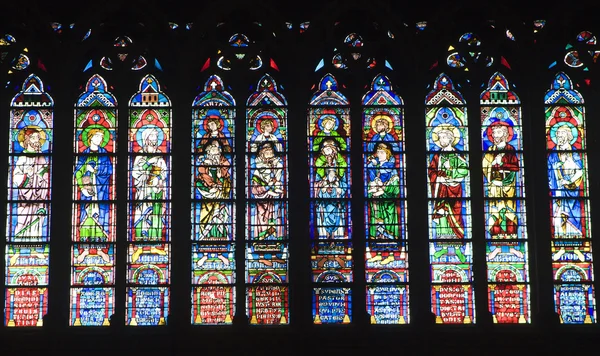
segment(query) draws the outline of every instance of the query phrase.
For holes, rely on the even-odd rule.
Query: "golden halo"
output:
[[[25,138],[25,131],[28,130],[34,130],[38,132],[40,137],[40,146],[43,146],[46,140],[46,132],[40,127],[36,125],[29,125],[24,127],[23,127],[19,132],[17,136],[17,140],[19,143],[23,148],[24,149],[28,149],[25,146],[24,142]]]
[[[452,143],[453,148],[457,143],[458,143],[461,137],[461,136],[460,132],[456,126],[448,124],[441,124],[433,128],[431,136],[434,143],[439,147],[440,147],[439,142],[439,138],[438,133],[441,131],[448,131],[452,132],[454,139]]]
[[[389,115],[385,114],[376,114],[371,120],[370,125],[371,123],[371,129],[374,131],[376,124],[376,122],[380,119],[382,119],[388,122],[388,130],[385,132],[389,133],[393,129],[394,125],[393,121]]]

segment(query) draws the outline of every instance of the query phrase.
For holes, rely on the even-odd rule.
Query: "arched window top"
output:
[[[48,93],[44,92],[44,86],[42,80],[37,76],[31,73],[23,83],[21,91],[14,96],[11,102],[11,106],[15,107],[26,106],[53,106],[54,104],[52,97]]]
[[[338,90],[338,85],[337,81],[333,75],[328,73],[322,78],[320,82],[318,91],[314,94],[310,102],[310,105],[349,105],[348,99],[340,92]]]
[[[9,34],[7,34],[2,37],[0,37],[0,46],[9,46],[16,42],[16,38]]]
[[[12,69],[20,71],[25,69],[28,68],[31,63],[31,62],[28,56],[22,53],[12,61]]]
[[[132,50],[134,53],[136,47],[140,49],[140,43],[134,44],[133,40],[128,36],[117,36],[113,42],[114,49],[110,50],[111,54],[101,57],[98,63],[104,70],[120,70],[126,68],[134,71],[138,71],[148,67],[148,64],[154,64],[154,68],[161,71],[163,70],[157,58],[150,58],[147,49],[142,50],[140,54],[132,54]],[[83,70],[85,72],[94,66],[94,60],[90,59]],[[91,35],[91,28],[85,35],[82,41],[86,40]]]
[[[402,99],[392,90],[392,86],[390,80],[385,75],[379,74],[373,79],[371,86],[371,90],[364,95],[362,99],[362,105],[403,105]]]
[[[229,92],[225,91],[222,79],[216,75],[211,75],[206,82],[204,87],[204,91],[197,95],[192,105],[195,107],[200,106],[235,106],[235,101]]]
[[[568,43],[565,48],[565,50],[569,50],[564,57],[564,63],[570,67],[575,68],[581,68],[585,71],[589,71],[589,64],[597,63],[600,56],[600,51],[594,50],[596,46],[597,42],[596,36],[590,31],[581,31],[576,37],[577,43]],[[593,46],[587,51],[584,45]]]
[[[448,50],[449,54],[446,60],[449,67],[456,68],[463,68],[464,71],[469,71],[469,66],[476,64],[484,65],[488,67],[492,66],[494,59],[493,57],[482,52],[479,48],[482,43],[478,36],[470,31],[460,36],[458,42],[454,45],[449,45]],[[515,36],[507,36],[510,38]]]
[[[12,70],[21,71],[25,70],[30,66],[31,62],[29,57],[25,53],[28,52],[27,48],[22,48],[23,52],[15,56],[11,55],[7,61],[13,60],[10,62],[11,66],[11,70],[8,71],[8,75],[12,73]],[[7,47],[12,45],[16,42],[16,38],[10,34],[6,34],[0,38],[0,49],[2,49],[0,52],[0,63],[4,62],[7,58],[9,51]],[[38,63],[38,67],[40,67]]]
[[[545,99],[544,101],[546,105],[559,104],[583,104],[584,100],[582,96],[579,92],[572,88],[572,82],[570,78],[563,72],[559,72],[555,77],[551,85],[551,89],[546,92]]]
[[[120,36],[116,38],[114,42],[114,47],[126,47],[132,44],[133,42],[130,37],[126,36]]]
[[[344,40],[344,43],[350,47],[356,48],[359,47],[363,47],[363,40],[361,36],[355,33],[349,33]]]
[[[265,74],[259,81],[257,87],[258,87],[257,91],[250,95],[247,101],[247,106],[287,106],[287,102],[285,98],[282,94],[277,91],[277,85],[275,81],[269,74]]]
[[[578,34],[577,39],[580,42],[584,42],[589,45],[595,45],[597,41],[596,42],[596,37],[589,31],[583,31]]]
[[[506,78],[500,73],[496,71],[491,77],[488,83],[487,89],[483,91],[480,97],[481,104],[485,105],[494,104],[520,104],[520,101],[516,93],[510,90],[510,86]]]
[[[250,42],[249,38],[245,35],[240,33],[236,33],[230,37],[229,42],[232,47],[248,47],[248,46]]]
[[[469,46],[480,46],[481,42],[476,34],[470,32],[466,32],[468,33],[464,33],[459,39],[459,42],[464,42]]]
[[[105,80],[99,75],[95,74],[88,81],[86,85],[86,91],[81,94],[76,105],[78,107],[115,107],[117,103],[116,99],[111,93],[107,91],[107,85]]]
[[[426,97],[425,105],[465,105],[466,103],[461,93],[456,90],[450,78],[444,73],[441,73],[436,79],[434,83],[434,88]]]
[[[161,92],[159,83],[154,76],[149,74],[144,77],[140,83],[140,87],[139,92],[133,95],[130,101],[130,106],[170,106],[171,104],[169,98],[165,94]]]
[[[120,36],[114,39],[113,46],[115,47],[125,49],[123,48],[130,47],[133,43],[132,39],[128,36]],[[144,57],[140,55],[138,58],[133,60],[131,70],[139,70],[145,67],[147,63]],[[107,70],[112,70],[113,66],[112,61],[110,57],[103,57],[100,62],[101,67]],[[117,58],[122,61],[125,61],[129,53],[118,53]]]
[[[328,72],[321,80],[319,84],[319,90],[321,91],[330,90],[337,91],[338,89],[338,85],[337,81],[333,75],[329,73]]]

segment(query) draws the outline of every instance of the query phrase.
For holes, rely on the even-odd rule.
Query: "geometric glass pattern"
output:
[[[484,199],[485,235],[488,292],[488,308],[495,323],[530,323],[530,305],[529,268],[528,262],[523,153],[523,141],[520,100],[516,94],[510,90],[509,83],[503,75],[497,72],[490,77],[487,89],[480,96],[482,155],[482,168]]]
[[[116,236],[116,158],[117,102],[113,95],[107,91],[107,85],[103,78],[94,74],[88,81],[85,90],[79,97],[75,106],[75,115],[73,183],[71,266],[70,313],[69,326],[108,326],[110,317],[114,310]]]
[[[457,91],[449,77],[441,73],[435,80],[433,90],[426,96],[425,105],[427,153],[429,242],[429,258],[431,269],[431,305],[438,324],[469,324],[475,322],[474,308],[473,270],[470,187],[468,128],[466,103],[461,93]]]
[[[353,280],[352,236],[351,211],[350,131],[349,102],[339,90],[337,80],[330,74],[326,74],[321,80],[309,104],[307,128],[309,159],[310,232],[312,280],[313,284],[312,297],[313,323],[318,324],[346,324],[352,321],[352,297],[351,284]]]
[[[593,271],[588,171],[587,170],[587,156],[584,100],[580,93],[573,88],[571,80],[565,73],[560,72],[555,77],[550,88],[545,95],[545,123],[549,198],[552,258],[555,310],[559,316],[561,324],[585,324],[596,323],[596,313],[593,283]]]
[[[288,213],[287,191],[288,187],[287,138],[287,103],[285,98],[277,89],[277,83],[266,73],[258,82],[257,89],[247,100],[246,121],[246,231],[245,256],[246,312],[251,324],[287,324],[289,320],[288,299]]]
[[[170,288],[171,202],[171,156],[172,138],[171,105],[169,98],[161,92],[159,83],[153,75],[146,75],[140,82],[139,91],[133,95],[129,103],[128,132],[128,181],[126,275],[127,288],[126,315],[126,326],[164,325],[169,312]]]
[[[235,214],[235,128],[234,124],[235,112],[235,100],[225,89],[220,77],[213,75],[207,80],[203,91],[197,95],[192,104],[192,135],[191,160],[192,172],[191,241],[192,245],[191,296],[192,300],[191,323],[195,325],[210,325],[231,324],[235,313]]]
[[[43,83],[38,76],[31,74],[24,81],[21,90],[13,98],[10,105],[9,142],[9,170],[8,175],[6,240],[4,325],[10,327],[32,327],[41,326],[48,309],[49,250],[50,246],[50,213],[53,137],[53,112],[54,102],[51,96],[45,92]]]
[[[366,254],[365,265],[367,286],[366,297],[366,307],[372,324],[405,324],[409,322],[408,305],[408,267],[406,229],[406,211],[405,162],[403,135],[403,101],[392,89],[391,83],[386,76],[379,75],[374,78],[370,90],[363,97],[362,137],[363,145],[363,167],[365,187]]]

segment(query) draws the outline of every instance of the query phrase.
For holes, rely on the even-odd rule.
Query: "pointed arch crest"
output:
[[[520,104],[520,101],[517,95],[514,91],[510,90],[510,86],[506,78],[500,72],[496,72],[489,78],[487,89],[482,92],[480,96],[481,104]]]
[[[277,85],[275,81],[269,74],[265,74],[258,82],[257,88],[258,87],[257,91],[250,95],[247,101],[247,106],[287,106],[287,102],[285,98],[277,89]]]
[[[311,105],[349,105],[348,99],[338,90],[338,84],[336,79],[332,74],[328,73],[320,80],[318,90],[314,94],[310,102]]]
[[[216,75],[211,75],[207,80],[204,86],[204,91],[200,93],[196,96],[192,105],[193,107],[202,106],[235,106],[235,101],[231,94],[224,89],[223,81],[220,77]]]
[[[103,77],[95,73],[88,81],[86,85],[86,92],[81,93],[77,101],[76,106],[81,107],[113,107],[117,106],[116,98],[111,93],[107,91],[107,84]]]
[[[438,76],[434,82],[434,87],[432,91],[426,96],[425,105],[465,105],[466,103],[461,93],[457,90],[456,90],[452,81],[448,75],[443,73]]]
[[[171,104],[169,99],[161,90],[160,85],[157,79],[152,75],[148,73],[140,82],[139,91],[131,97],[130,102],[129,101],[130,106],[170,106]]]
[[[546,93],[544,101],[546,105],[563,104],[571,104],[575,105],[580,104],[584,104],[584,100],[583,97],[577,90],[573,89],[572,82],[569,76],[563,72],[559,72],[555,77],[551,85],[551,88]]]
[[[11,102],[11,106],[17,107],[24,106],[33,106],[50,107],[54,105],[54,100],[48,93],[44,91],[44,85],[41,79],[36,74],[30,74],[23,82],[21,91],[14,96]]]
[[[385,75],[379,74],[373,80],[371,86],[371,90],[364,95],[362,99],[362,104],[367,106],[372,105],[404,105],[403,101],[396,93],[393,89],[390,80]]]

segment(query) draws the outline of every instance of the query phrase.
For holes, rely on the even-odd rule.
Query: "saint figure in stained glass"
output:
[[[513,137],[513,128],[505,121],[496,121],[487,127],[487,134],[492,144],[487,150],[482,161],[483,172],[485,179],[486,196],[493,199],[490,202],[490,209],[494,221],[489,229],[490,229],[491,238],[505,238],[507,237],[516,238],[519,224],[517,216],[516,198],[516,191],[517,175],[519,171],[519,159],[516,153],[514,146],[509,143]],[[497,110],[496,116],[501,120],[503,116],[501,110]]]
[[[283,169],[284,165],[283,161],[280,156],[275,155],[274,145],[269,142],[262,142],[259,147],[257,155],[251,159],[250,166],[252,171],[251,186],[251,198],[260,199],[256,204],[252,206],[251,217],[251,223],[255,228],[253,237],[260,240],[282,238],[284,234],[282,223],[282,218],[279,203],[272,199],[281,199],[284,195]]]
[[[53,136],[53,99],[44,89],[44,84],[37,75],[31,74],[25,79],[19,92],[11,100],[10,107],[8,154],[7,206],[5,258],[5,289],[1,292],[5,296],[4,311],[4,325],[8,327],[29,327],[42,326],[44,317],[48,310],[48,290],[49,274],[51,177]],[[9,34],[4,38],[15,41]],[[0,45],[8,43],[0,41]]]
[[[104,126],[96,124],[90,124],[82,132],[81,141],[86,147],[78,157],[74,172],[78,191],[77,195],[81,205],[79,216],[79,233],[80,241],[93,242],[108,241],[110,224],[109,209],[109,204],[103,202],[111,199],[110,186],[112,182],[113,166],[110,156],[106,155],[107,151],[105,147],[110,138],[110,134]]]
[[[346,216],[345,207],[338,202],[332,199],[345,197],[348,188],[345,183],[347,180],[345,176],[348,164],[346,160],[339,151],[339,141],[337,140],[328,138],[322,142],[319,153],[314,164],[316,169],[315,190],[315,197],[322,199],[318,204],[317,209],[317,224],[319,227],[319,238],[327,239],[331,239],[347,237],[345,233],[346,221]]]
[[[368,198],[391,199],[397,198],[400,193],[400,180],[397,170],[397,164],[392,152],[392,145],[384,143],[378,143],[374,148],[374,153],[367,158],[369,162],[367,165],[368,177],[367,188]],[[389,239],[394,240],[399,238],[399,229],[398,220],[399,216],[395,202],[387,200],[375,200],[371,202],[371,210],[369,226],[369,236],[378,239]]]
[[[204,124],[202,128],[198,130],[197,137],[196,152],[203,152],[208,144],[213,141],[217,141],[219,146],[221,146],[221,151],[227,153],[233,152],[230,144],[231,136],[229,132],[229,128],[225,126],[226,122],[219,115],[219,113],[216,109],[215,112],[209,113],[207,117],[203,118]]]
[[[258,145],[264,142],[271,142],[275,151],[275,152],[282,153],[283,148],[282,146],[283,138],[279,129],[279,126],[276,119],[268,116],[266,116],[257,121],[256,128],[253,133],[249,140],[250,144],[251,152],[256,152],[258,148]]]
[[[23,240],[29,238],[38,238],[46,235],[47,219],[47,209],[44,201],[49,200],[50,174],[50,167],[47,157],[40,155],[46,141],[46,133],[41,127],[34,125],[29,125],[22,128],[18,133],[17,139],[23,153],[29,154],[19,156],[14,163],[12,183],[16,191],[16,199],[20,201],[17,205],[17,221],[14,232],[14,236]]]
[[[192,145],[191,149],[192,179],[192,208],[191,215],[192,229],[191,260],[192,264],[191,277],[192,286],[191,295],[192,306],[191,315],[192,324],[214,325],[219,324],[231,324],[235,311],[235,299],[236,291],[234,285],[236,280],[235,241],[235,159],[234,134],[235,102],[232,96],[225,90],[221,78],[214,75],[208,78],[201,93],[196,96],[192,105]]]
[[[231,198],[232,181],[231,172],[231,163],[223,154],[222,142],[226,142],[226,140],[213,139],[205,145],[203,151],[205,153],[197,158],[197,173],[195,179],[195,199],[207,199],[206,203],[202,204],[199,213],[198,221],[200,225],[198,240],[209,240],[214,239],[223,240],[227,240],[229,235],[226,223],[230,221],[231,213],[229,210],[229,205],[220,200]]]
[[[366,138],[368,142],[367,148],[369,152],[374,152],[377,144],[381,142],[386,144],[394,152],[399,150],[399,145],[398,141],[400,140],[396,132],[392,118],[387,114],[378,114],[373,117],[370,124],[371,129]]]
[[[576,143],[579,137],[579,132],[577,128],[572,122],[572,115],[567,107],[557,110],[556,115],[559,119],[551,126],[549,135],[554,145],[553,149],[548,156],[548,169],[550,189],[554,192],[553,209],[554,238],[584,238],[584,219],[582,207],[579,198],[584,195],[583,162],[581,156],[577,151]]]
[[[134,209],[134,219],[135,235],[138,240],[160,241],[163,239],[164,235],[163,231],[165,208],[160,201],[166,198],[168,168],[165,159],[160,155],[154,155],[162,153],[159,145],[164,139],[164,132],[160,127],[153,125],[146,125],[137,132],[136,138],[140,140],[138,143],[141,149],[138,152],[151,155],[137,155],[133,163],[133,168],[131,173],[135,190],[135,194],[134,199],[138,202]],[[153,119],[146,118],[149,122]]]
[[[317,121],[315,132],[313,134],[314,138],[312,144],[312,151],[319,151],[322,147],[323,141],[327,138],[334,142],[338,150],[345,151],[347,147],[346,139],[342,138],[345,134],[343,127],[340,126],[340,119],[335,116],[335,111],[324,109],[321,117]]]
[[[464,179],[469,173],[466,159],[462,153],[456,151],[455,147],[461,138],[461,134],[457,127],[451,124],[439,124],[432,131],[432,140],[435,146],[431,149],[436,151],[432,155],[428,170],[428,174],[431,187],[432,197],[436,199],[433,209],[432,218],[435,229],[435,238],[442,239],[460,239],[464,237],[465,222],[463,217],[464,211],[463,202],[459,199],[464,197],[463,189]]]

